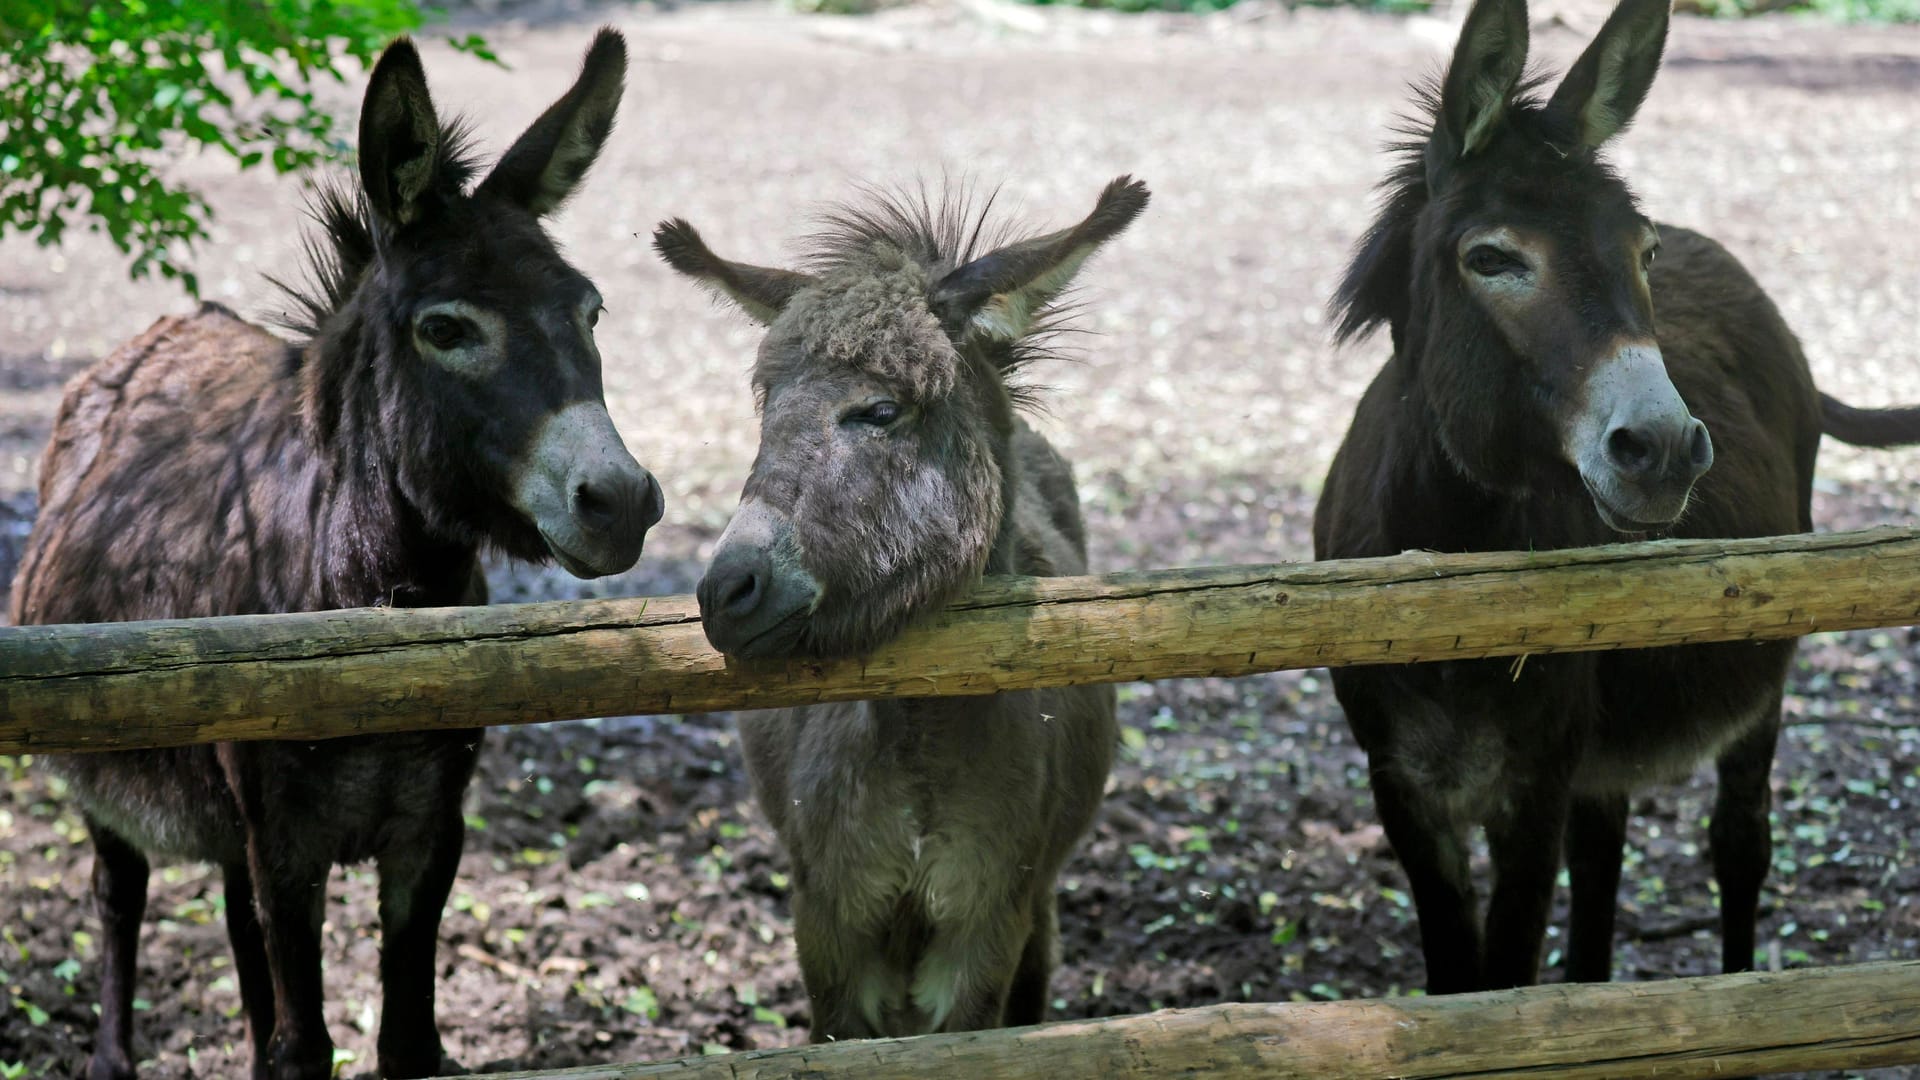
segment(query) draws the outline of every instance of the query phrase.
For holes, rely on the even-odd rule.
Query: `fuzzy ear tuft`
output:
[[[627,60],[624,38],[616,29],[601,28],[586,55],[575,85],[528,128],[504,155],[478,191],[503,195],[540,217],[553,211],[571,195],[599,154],[613,128],[624,85]]]
[[[654,231],[653,247],[669,266],[736,304],[755,321],[767,326],[776,319],[797,292],[813,283],[814,279],[806,274],[733,262],[718,257],[707,246],[696,229],[683,219],[676,218],[659,224]]]
[[[1001,248],[950,272],[934,286],[929,305],[951,333],[977,333],[990,338],[1012,341],[1025,336],[1032,329],[1036,317],[1064,290],[1087,259],[1103,245],[1121,233],[1146,208],[1151,194],[1144,183],[1123,175],[1107,184],[1090,215],[1073,227]]]

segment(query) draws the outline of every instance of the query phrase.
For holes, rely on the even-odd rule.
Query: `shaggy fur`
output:
[[[456,134],[433,119],[417,54],[404,40],[387,50],[370,83],[362,149],[396,131],[377,122],[384,110],[403,133],[387,163],[408,176],[406,221],[388,203],[329,190],[316,205],[323,236],[312,244],[314,290],[297,298],[304,341],[293,346],[216,305],[161,322],[76,378],[68,388],[41,471],[41,510],[13,587],[15,623],[87,622],[296,611],[372,605],[431,606],[485,602],[479,545],[545,560],[540,531],[513,506],[509,475],[555,411],[599,396],[597,361],[585,339],[518,348],[515,372],[479,382],[426,360],[414,346],[413,308],[448,297],[530,318],[572,309],[588,283],[562,261],[528,209],[465,188],[472,172]],[[132,1013],[135,958],[151,856],[215,861],[224,872],[228,924],[257,1077],[327,1078],[334,1063],[322,1011],[319,935],[331,865],[373,859],[380,870],[382,1012],[378,1067],[388,1077],[436,1076],[449,1069],[434,1022],[434,959],[439,917],[461,853],[460,803],[483,733],[461,730],[298,743],[258,742],[50,758],[82,807],[96,850],[92,885],[105,932],[100,1032],[88,1074],[96,1080],[133,1078]],[[617,92],[625,54],[615,34],[599,40],[582,78]],[[423,157],[415,134],[440,132]],[[369,189],[391,177],[366,168]]]
[[[1403,146],[1378,219],[1362,241],[1335,300],[1343,338],[1388,324],[1394,353],[1366,393],[1328,476],[1314,524],[1318,558],[1382,556],[1410,549],[1462,551],[1572,547],[1616,540],[1555,440],[1557,420],[1583,396],[1582,380],[1609,342],[1650,338],[1658,310],[1658,345],[1678,396],[1711,433],[1717,462],[1694,487],[1690,507],[1668,536],[1737,537],[1805,532],[1823,411],[1798,343],[1769,299],[1735,259],[1708,238],[1662,225],[1660,253],[1640,285],[1642,218],[1628,189],[1582,139],[1592,124],[1609,134],[1629,119],[1652,77],[1667,19],[1665,0],[1625,0],[1580,65],[1630,36],[1625,76],[1569,81],[1547,105],[1513,85],[1501,87],[1488,116],[1448,99],[1465,84],[1450,77],[1417,142]],[[1792,642],[1530,657],[1522,667],[1504,660],[1335,670],[1335,689],[1368,759],[1382,822],[1414,888],[1431,990],[1456,991],[1533,983],[1563,849],[1574,889],[1567,972],[1573,980],[1606,980],[1629,794],[1680,776],[1704,757],[1717,760],[1721,782],[1710,833],[1722,908],[1725,970],[1751,966],[1757,897],[1769,860],[1767,780]],[[1549,345],[1522,350],[1467,288],[1455,245],[1470,228],[1510,223],[1540,237],[1555,261]],[[1463,32],[1455,70],[1517,72],[1526,49],[1522,0],[1479,0]],[[1468,830],[1485,824],[1495,880],[1483,927],[1469,867]],[[1519,55],[1493,66],[1471,49],[1495,23]],[[1462,125],[1484,120],[1482,150],[1462,156]],[[1619,96],[1599,111],[1587,97],[1596,81]]]
[[[752,377],[763,409],[761,445],[736,524],[752,520],[752,536],[730,527],[701,586],[702,615],[717,646],[755,656],[863,654],[989,574],[1084,574],[1086,541],[1069,464],[1019,417],[1008,377],[1039,354],[1033,335],[1077,266],[1145,206],[1145,187],[1124,180],[1109,187],[1094,215],[1076,228],[976,255],[983,225],[950,202],[933,212],[924,199],[836,215],[803,276],[728,263],[713,256],[682,221],[661,228],[665,257],[771,324]],[[795,928],[818,1040],[1034,1023],[1043,1016],[1058,940],[1053,888],[1060,867],[1091,823],[1112,761],[1114,695],[1105,687],[825,706],[743,716],[742,739],[757,796],[795,863]],[[967,301],[955,300],[954,283],[986,279],[996,286]],[[979,327],[971,320],[994,305],[1023,316]],[[898,407],[898,419],[870,421],[876,400]],[[768,625],[756,635],[729,627],[756,617]]]

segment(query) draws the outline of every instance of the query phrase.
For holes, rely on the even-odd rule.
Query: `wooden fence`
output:
[[[0,629],[0,752],[156,747],[241,738],[310,739],[361,733],[537,722],[596,716],[754,708],[873,697],[956,695],[1069,684],[1243,674],[1302,667],[1408,662],[1776,638],[1920,622],[1920,530],[1884,528],[1852,533],[1733,541],[1665,541],[1580,550],[1460,555],[1413,553],[1382,559],[991,582],[869,657],[847,662],[733,663],[707,647],[690,597],[424,610],[364,610],[134,623]],[[601,1066],[519,1076],[604,1080],[627,1078],[887,1077],[896,1080],[1098,1077],[1691,1077],[1920,1063],[1920,961],[1620,985],[1565,985],[1455,997],[1211,1007],[1021,1029],[795,1048],[649,1064]]]
[[[1545,1076],[1599,1080],[1716,1078],[1813,1069],[1872,1067],[1920,1062],[1920,960],[1627,984],[1569,984],[1465,995],[1289,1004],[1237,1004],[992,1031],[841,1043],[641,1064],[584,1067],[536,1073],[491,1074],[488,1080],[787,1080],[1093,1080],[1209,1077],[1218,1080],[1377,1080],[1382,1077],[1464,1080],[1518,1080]]]
[[[868,657],[844,662],[733,663],[708,648],[688,597],[549,603],[462,609],[362,610],[134,623],[0,629],[0,752],[100,750],[243,739],[311,739],[363,733],[553,721],[595,716],[743,709],[861,698],[973,694],[1028,687],[1252,673],[1303,667],[1422,661],[1788,637],[1813,632],[1920,622],[1920,530],[1884,528],[1850,533],[1728,541],[1667,541],[1548,552],[1451,555],[1412,553],[1381,559],[992,582]]]

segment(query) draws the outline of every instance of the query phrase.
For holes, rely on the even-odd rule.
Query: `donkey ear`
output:
[[[402,37],[386,48],[373,70],[363,104],[359,127],[359,159],[363,188],[376,217],[390,225],[410,225],[422,216],[424,203],[434,194],[439,178],[442,134],[417,50],[409,39]]]
[[[1144,183],[1124,175],[1107,184],[1090,215],[1075,226],[996,250],[951,271],[934,286],[928,303],[951,333],[973,332],[1001,340],[1017,340],[1030,332],[1034,319],[1071,281],[1076,272],[1094,252],[1125,229],[1146,208],[1151,194]]]
[[[1449,161],[1467,157],[1484,148],[1496,133],[1525,67],[1529,46],[1528,18],[1525,0],[1476,0],[1468,15],[1443,82],[1440,113],[1441,126],[1449,141]]]
[[[1622,0],[1595,38],[1569,72],[1549,103],[1549,110],[1567,119],[1574,127],[1580,147],[1595,149],[1629,125],[1646,97],[1659,66],[1669,26],[1669,0]]]
[[[717,256],[707,247],[697,231],[684,219],[674,219],[657,225],[652,242],[656,251],[673,269],[695,279],[710,290],[735,302],[752,318],[763,325],[772,324],[796,293],[815,281],[807,274],[728,261]]]
[[[586,55],[580,75],[571,89],[532,124],[504,155],[478,190],[501,195],[539,216],[553,211],[571,194],[597,156],[612,129],[623,91],[627,60],[623,35],[610,28],[601,28]]]

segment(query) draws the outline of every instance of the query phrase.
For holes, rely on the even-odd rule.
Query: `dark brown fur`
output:
[[[1079,264],[1145,206],[1145,187],[1116,180],[1081,226],[979,254],[980,226],[951,202],[943,211],[894,202],[833,218],[806,275],[717,259],[682,221],[663,226],[656,239],[665,258],[770,324],[753,376],[762,411],[761,447],[737,512],[699,589],[704,623],[717,648],[740,656],[851,655],[870,651],[987,574],[1058,575],[1086,572],[1085,536],[1069,464],[1018,416],[1012,374],[1035,357],[1034,334]],[[756,794],[794,862],[796,934],[817,1040],[1038,1023],[1059,944],[1053,882],[1094,816],[1111,763],[1115,696],[1105,686],[948,699],[865,702],[745,715],[740,726]]]
[[[520,509],[519,479],[555,417],[570,408],[604,409],[591,341],[566,330],[591,286],[556,254],[530,206],[566,188],[541,187],[542,163],[563,158],[564,134],[550,131],[517,143],[513,193],[465,190],[471,172],[455,132],[438,125],[414,48],[403,41],[389,49],[372,77],[361,138],[367,205],[337,192],[322,197],[314,295],[304,299],[307,340],[294,346],[214,305],[161,322],[76,378],[68,388],[41,471],[41,511],[12,591],[15,623],[90,622],[313,610],[370,605],[429,606],[486,602],[478,548],[490,543],[523,558],[547,559],[550,527]],[[483,733],[473,730],[293,743],[261,742],[53,758],[84,811],[96,849],[93,889],[104,927],[100,1034],[88,1073],[97,1080],[132,1078],[132,983],[150,856],[212,860],[225,872],[227,918],[257,1077],[324,1079],[334,1067],[322,1010],[319,936],[330,866],[373,858],[380,869],[383,1005],[378,1066],[386,1077],[434,1076],[449,1068],[434,1021],[435,949],[440,912],[458,864],[462,837],[460,803]],[[605,573],[631,562],[659,503],[650,481],[628,459],[578,481],[608,501],[607,528],[580,526],[583,558]],[[454,347],[470,366],[512,349],[513,368],[481,375],[426,358],[415,309],[452,299],[499,317],[508,337]],[[597,43],[573,100],[581,117],[544,117],[597,143],[606,133],[625,62],[620,38],[608,32]]]
[[[1556,424],[1582,401],[1582,380],[1611,341],[1653,341],[1684,407],[1710,431],[1715,462],[1683,497],[1685,511],[1658,535],[1723,538],[1810,531],[1810,491],[1824,415],[1799,344],[1761,288],[1720,245],[1681,228],[1659,227],[1659,255],[1642,280],[1641,217],[1627,188],[1594,154],[1598,144],[1630,119],[1653,76],[1666,26],[1666,0],[1626,0],[1551,103],[1539,103],[1520,82],[1527,21],[1521,0],[1479,0],[1446,82],[1388,184],[1383,212],[1359,248],[1337,299],[1344,336],[1387,323],[1395,352],[1366,393],[1329,474],[1314,523],[1318,558],[1381,556],[1411,549],[1462,551],[1575,547],[1618,539],[1562,447]],[[1683,775],[1704,757],[1718,761],[1721,785],[1710,829],[1728,972],[1752,965],[1756,899],[1770,859],[1768,778],[1792,642],[1530,657],[1520,667],[1507,660],[1336,670],[1334,686],[1369,760],[1380,816],[1415,891],[1430,988],[1451,991],[1533,983],[1563,845],[1574,891],[1567,974],[1574,980],[1606,980],[1629,793]],[[1535,325],[1556,325],[1559,335],[1535,350],[1476,295],[1455,245],[1486,224],[1521,229],[1554,270]],[[1495,879],[1483,926],[1468,863],[1467,832],[1485,824]],[[1917,417],[1884,410],[1830,432],[1920,438]],[[1596,84],[1615,92],[1606,112],[1585,108]],[[1611,39],[1621,69],[1599,73],[1596,58]]]

